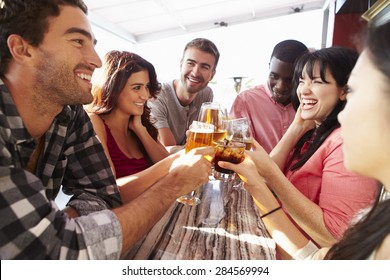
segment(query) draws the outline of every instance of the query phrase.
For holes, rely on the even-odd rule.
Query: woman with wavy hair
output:
[[[90,111],[90,117],[97,134],[102,143],[115,175],[117,179],[138,173],[145,170],[169,155],[165,148],[158,140],[158,132],[150,120],[150,110],[147,105],[147,101],[151,98],[155,98],[160,91],[160,87],[155,70],[152,64],[135,53],[114,50],[107,53],[104,58],[102,72],[92,90],[94,98]]]

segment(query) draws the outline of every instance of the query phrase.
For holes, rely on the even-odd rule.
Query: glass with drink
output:
[[[228,120],[224,121],[224,127],[226,128],[227,132],[227,139],[231,141],[236,141],[244,143],[246,147],[245,148],[246,150],[250,150],[252,146],[253,140],[253,138],[250,127],[250,123],[248,119],[246,118],[238,118],[240,119],[236,119]]]
[[[225,139],[226,135],[226,129],[223,128],[222,123],[223,119],[222,116],[222,112],[219,103],[213,102],[204,102],[201,107],[199,115],[198,120],[205,123],[209,123],[214,125],[214,141],[219,141]]]
[[[189,128],[189,133],[187,138],[185,152],[187,153],[191,150],[195,148],[209,146],[213,146],[213,141],[214,125],[196,121],[194,121]],[[194,191],[189,194],[178,198],[177,201],[184,204],[191,205],[197,205],[201,202],[199,198],[195,196]]]
[[[241,142],[233,141],[217,141],[219,142],[214,142],[215,146],[215,154],[213,162],[215,171],[214,172],[214,177],[219,180],[224,181],[234,181],[235,177],[235,173],[231,170],[225,169],[219,166],[218,163],[220,161],[225,161],[237,164],[243,161],[245,157],[245,144]]]
[[[189,129],[188,138],[187,136],[185,151],[187,153],[191,150],[198,147],[211,146],[212,146],[213,141],[214,125],[202,122],[196,121],[194,121],[191,125]]]

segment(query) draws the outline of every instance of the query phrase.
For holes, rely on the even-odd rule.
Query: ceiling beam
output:
[[[187,29],[181,21],[170,8],[166,5],[160,0],[154,0],[155,3],[159,6],[172,17],[172,18],[184,31],[187,30]]]
[[[216,19],[211,21],[203,22],[191,25],[187,25],[185,30],[178,28],[174,28],[166,30],[140,35],[137,36],[137,43],[144,43],[165,38],[189,34],[190,33],[197,32],[219,28],[225,28],[215,24],[215,22],[219,22],[221,21],[226,22],[229,26],[272,18],[288,15],[295,12],[289,7],[283,7],[281,8],[268,10],[266,11],[251,11],[251,13],[243,14],[232,17],[221,19]],[[304,12],[321,9],[323,8],[323,6],[313,5],[305,5],[302,12]]]
[[[134,44],[138,43],[137,38],[131,33],[125,29],[117,25],[106,19],[91,11],[89,11],[88,16],[89,19],[92,25],[94,25],[121,38]]]

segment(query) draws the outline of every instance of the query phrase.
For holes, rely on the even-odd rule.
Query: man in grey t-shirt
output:
[[[197,118],[202,103],[213,101],[213,94],[211,88],[206,85],[214,78],[220,54],[214,43],[207,39],[201,38],[197,38],[188,43],[185,48],[183,54],[180,64],[181,75],[180,79],[176,79],[172,82],[163,84],[161,92],[155,100],[152,100],[148,103],[151,108],[152,116],[155,121],[154,125],[158,129],[160,141],[166,146],[184,145],[186,140],[186,132],[190,124]]]

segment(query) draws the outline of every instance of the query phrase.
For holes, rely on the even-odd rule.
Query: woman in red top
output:
[[[157,80],[156,72],[152,64],[136,54],[124,51],[111,51],[104,57],[103,72],[98,83],[94,85],[92,91],[95,99],[92,104],[90,117],[96,132],[104,147],[114,173],[117,179],[143,171],[155,163],[170,155],[158,140],[158,132],[150,120],[150,110],[147,106],[147,101],[152,97],[156,97],[160,90],[160,85]]]

